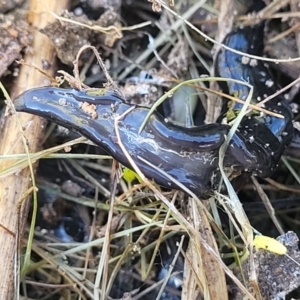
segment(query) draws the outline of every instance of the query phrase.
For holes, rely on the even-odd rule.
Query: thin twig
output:
[[[261,187],[257,180],[254,176],[251,176],[252,181],[265,207],[269,214],[269,215],[278,231],[280,234],[281,235],[285,234],[285,233],[282,227],[276,217],[274,208],[273,207],[268,197]]]

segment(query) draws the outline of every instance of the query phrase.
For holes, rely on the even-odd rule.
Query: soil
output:
[[[296,143],[285,151],[291,156],[285,157],[270,180],[258,180],[265,194],[255,189],[249,175],[244,174],[232,181],[252,227],[265,235],[279,238],[287,248],[287,255],[277,255],[273,248],[267,250],[248,248],[254,251],[249,253],[239,234],[245,229],[239,226],[239,233],[232,224],[238,220],[216,202],[217,197],[201,199],[201,205],[182,192],[160,189],[161,194],[172,203],[169,208],[133,174],[115,162],[103,151],[80,137],[77,133],[69,132],[54,124],[46,124],[42,122],[32,135],[38,135],[34,141],[27,140],[29,153],[39,153],[38,158],[31,157],[34,164],[39,159],[36,171],[38,207],[30,262],[25,268],[21,259],[19,266],[23,272],[16,290],[13,284],[13,267],[5,285],[11,286],[4,299],[17,294],[28,299],[99,299],[210,299],[204,295],[210,294],[212,299],[243,299],[247,290],[251,299],[283,299],[300,298],[300,256],[298,247],[299,225],[299,147]],[[6,90],[13,98],[19,85],[18,94],[29,88],[26,82],[19,82],[21,69],[35,70],[43,82],[36,85],[59,85],[66,88],[88,87],[101,88],[116,86],[128,103],[150,107],[176,84],[188,79],[212,75],[215,46],[182,21],[176,14],[172,14],[158,1],[103,1],[89,0],[74,1],[63,11],[52,13],[48,10],[37,16],[28,1],[0,1],[0,76]],[[209,1],[201,7],[197,2],[168,1],[167,7],[190,21],[192,25],[214,39],[220,39],[237,24],[260,19],[247,14],[247,1],[224,1],[228,7],[218,1]],[[299,11],[286,0],[274,9],[273,1],[267,1],[267,15],[265,56],[276,58],[299,57],[300,33],[297,26]],[[221,111],[222,107],[215,107],[210,100],[210,93],[199,91],[199,84],[184,89],[178,97],[185,99],[185,105],[178,107],[173,98],[158,108],[165,118],[182,126],[203,125],[207,111]],[[20,237],[17,251],[22,258],[29,240],[34,206],[30,200],[24,200],[30,207],[30,211],[20,209],[19,198],[12,206],[20,218],[25,218],[24,226],[12,228],[0,218],[1,231],[13,238],[12,245]],[[299,77],[298,62],[269,64],[277,81],[284,87]],[[43,44],[51,49],[51,56],[33,63],[20,61],[29,54],[34,56],[38,51],[34,43],[41,35],[48,41]],[[1,168],[0,178],[17,174],[25,165],[21,165],[22,158],[16,157],[12,164]],[[299,85],[295,84],[286,94],[294,108],[295,121],[299,120],[298,111]],[[275,226],[261,199],[265,196],[269,199],[283,232]],[[41,18],[49,14],[54,19],[38,31],[31,18]],[[97,118],[94,104],[83,103],[82,109]],[[91,49],[85,50],[78,56],[83,46],[93,46],[101,55],[101,64],[95,57]],[[11,109],[2,117],[5,128],[7,115],[14,116]],[[182,218],[194,227],[192,231],[184,225]],[[0,185],[1,199],[7,186]],[[23,197],[32,193],[25,189],[21,191]],[[199,241],[194,240],[193,232],[199,233]],[[31,119],[20,126],[25,130]],[[25,180],[32,185],[29,172]],[[0,158],[13,152],[3,151]],[[185,16],[197,6],[195,13]],[[20,160],[20,165],[14,166],[15,160]]]

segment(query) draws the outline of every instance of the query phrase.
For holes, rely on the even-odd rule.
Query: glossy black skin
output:
[[[156,112],[150,117],[144,130],[138,135],[139,129],[149,110],[143,107],[137,107],[129,111],[133,107],[124,102],[121,96],[113,92],[109,92],[101,96],[89,96],[84,92],[48,87],[29,90],[16,98],[15,103],[16,110],[38,115],[70,129],[78,132],[92,141],[121,163],[130,168],[131,166],[120,147],[117,140],[114,122],[115,118],[128,111],[118,126],[122,142],[133,159],[146,177],[165,187],[178,189],[178,186],[158,171],[148,165],[138,157],[145,159],[168,174],[194,192],[200,195],[211,189],[212,178],[218,173],[218,164],[219,150],[230,128],[228,125],[213,124],[190,128],[179,127],[171,123],[167,123],[161,115]],[[239,171],[247,171],[262,177],[267,177],[271,175],[286,145],[290,140],[293,134],[290,109],[282,98],[276,98],[266,104],[267,109],[276,110],[284,115],[286,119],[281,119],[265,115],[261,117],[245,117],[241,123],[240,130],[235,133],[227,150],[224,160],[224,166]],[[218,56],[217,72],[222,76],[241,80],[246,79],[253,84],[258,94],[264,94],[266,90],[265,82],[268,77],[262,75],[265,68],[259,61],[257,69],[241,63],[241,57],[228,51],[221,50]],[[251,48],[250,33],[255,37],[255,29],[243,29],[230,34],[225,40],[226,45],[252,54],[256,47]],[[96,105],[97,117],[94,119],[79,106],[84,102]],[[239,91],[241,99],[247,95],[249,89],[239,85],[228,84],[228,88],[231,93]],[[235,109],[241,108],[236,105]]]
[[[285,148],[290,142],[293,136],[292,113],[289,105],[282,95],[279,95],[264,104],[265,108],[271,111],[282,114],[285,118],[278,118],[270,115],[262,114],[252,114],[251,118],[243,120],[239,129],[246,139],[252,136],[261,144],[270,144],[270,158],[273,162],[272,165],[276,164],[280,158]],[[269,96],[273,94],[280,89],[276,84],[272,77],[268,68],[264,62],[259,60],[254,60],[247,62],[242,56],[221,48],[217,56],[216,65],[216,75],[221,77],[247,81],[254,87],[254,90],[252,103],[257,103]],[[226,37],[223,43],[230,47],[243,52],[258,56],[262,56],[263,44],[263,38],[264,24],[253,26],[235,30]],[[250,89],[245,85],[229,82],[225,85],[222,85],[224,91],[245,101]],[[232,110],[240,110],[243,104],[235,103]]]
[[[148,108],[136,107],[127,114],[119,124],[119,130],[122,142],[145,176],[166,187],[179,188],[158,171],[148,166],[138,158],[142,157],[167,173],[198,194],[202,194],[210,188],[211,177],[218,167],[218,153],[225,136],[230,129],[228,125],[214,124],[191,128],[184,128],[168,123],[157,113],[152,114],[142,134],[137,133],[148,112]],[[130,109],[131,105],[125,104],[117,94],[109,93],[103,96],[92,97],[83,92],[49,87],[29,90],[18,97],[14,103],[17,110],[38,115],[70,129],[78,132],[92,141],[125,166],[131,167],[117,141],[114,123],[115,118]],[[255,142],[250,144],[241,133],[235,133],[224,160],[224,166],[242,170],[246,169],[257,172],[264,176],[269,176],[272,167],[267,149]],[[97,118],[93,119],[79,107],[82,101],[96,104]]]

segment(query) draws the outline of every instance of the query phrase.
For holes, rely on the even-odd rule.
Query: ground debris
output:
[[[64,64],[71,65],[75,59],[77,54],[82,46],[87,45],[95,45],[104,44],[108,46],[112,46],[117,38],[122,36],[116,36],[116,31],[114,30],[105,32],[101,32],[101,28],[106,28],[112,26],[119,27],[119,22],[117,21],[119,17],[115,11],[108,10],[102,14],[98,20],[89,20],[85,15],[77,16],[70,12],[64,12],[61,17],[63,18],[52,23],[46,26],[41,32],[47,35],[53,43],[58,57]],[[90,58],[90,54],[80,57],[84,60],[88,60]]]
[[[169,75],[175,74],[180,78],[185,76],[188,71],[189,63],[189,50],[187,45],[188,44],[183,41],[178,41],[168,56],[167,66],[171,72],[171,74]]]
[[[7,69],[15,60],[20,58],[20,53],[25,47],[29,46],[32,42],[32,35],[28,24],[26,20],[26,15],[21,11],[15,11],[14,14],[5,14],[7,15],[0,14],[0,50],[0,77],[4,74]]]
[[[160,92],[159,88],[153,85],[151,85],[147,83],[141,83],[136,85],[134,84],[126,83],[126,84],[123,90],[124,90],[124,94],[127,99],[131,99],[127,103],[135,104],[147,107],[152,107],[153,103],[159,98]]]
[[[88,5],[94,9],[104,8],[106,9],[115,10],[119,9],[122,3],[122,1],[120,0],[87,0]]]
[[[288,249],[288,255],[278,255],[265,250],[259,250],[255,251],[254,255],[255,271],[258,279],[258,283],[263,300],[278,300],[285,299],[286,295],[300,286],[300,252],[298,246],[299,239],[294,232],[290,231],[283,235],[278,237],[277,240],[284,244]],[[243,299],[241,292],[234,287],[234,290],[232,299]],[[243,270],[249,270],[248,260],[243,266]],[[249,272],[246,271],[244,275],[249,279]],[[251,291],[250,283],[247,288]]]
[[[82,105],[80,106],[83,111],[91,116],[92,119],[96,119],[97,117],[96,106],[93,104],[91,104],[87,102],[82,102],[84,103],[79,103]]]
[[[0,13],[5,13],[11,10],[20,5],[25,1],[23,0],[7,0],[3,1],[0,1]]]

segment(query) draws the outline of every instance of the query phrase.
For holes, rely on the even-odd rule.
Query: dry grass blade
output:
[[[1,179],[0,184],[0,189],[2,192],[0,212],[0,223],[13,232],[22,234],[27,215],[28,205],[26,201],[23,202],[20,210],[18,210],[18,202],[21,198],[23,194],[31,185],[29,169],[25,169],[18,174],[11,175]],[[12,267],[17,262],[13,260],[17,250],[16,247],[17,241],[5,232],[1,230],[0,235],[0,240],[2,245],[0,254],[1,262],[2,284],[0,290],[0,299],[10,299],[18,289],[14,289],[13,284],[14,275],[18,277],[20,274],[13,274],[14,270],[18,270],[18,266]],[[32,47],[33,51],[26,54],[24,58],[26,62],[32,65],[38,66],[42,69],[41,65],[43,60],[47,60],[52,65],[54,65],[53,47],[48,39],[36,30],[34,33],[34,39]],[[24,153],[24,147],[19,138],[19,133],[12,116],[7,116],[5,120],[5,124],[1,134],[1,145],[0,154],[3,155],[9,153]],[[38,86],[49,84],[48,79],[41,78],[40,73],[33,69],[29,69],[23,65],[12,95],[12,98],[26,89]],[[39,146],[39,133],[43,132],[42,126],[43,122],[37,117],[25,114],[18,114],[19,120],[24,128],[28,127],[26,137],[31,151],[36,151]],[[35,28],[42,28],[50,21],[51,17],[36,0],[32,0],[30,4],[31,14],[31,22]],[[61,1],[58,3],[51,1],[43,1],[49,3],[49,8],[54,11],[59,11],[67,8],[68,1]],[[11,161],[1,161],[1,171],[7,168],[11,165]],[[43,18],[39,17],[43,14]]]
[[[141,63],[146,59],[147,59],[152,52],[154,48],[156,48],[155,49],[159,47],[165,42],[166,38],[166,36],[168,36],[172,35],[172,32],[176,32],[183,22],[191,17],[206,1],[207,0],[202,0],[197,2],[192,6],[182,15],[182,20],[176,20],[169,29],[168,32],[161,32],[158,36],[154,41],[151,48],[146,49],[140,56],[135,59],[135,63],[128,66],[119,76],[119,80],[123,80],[124,79],[135,69],[137,65]]]
[[[246,215],[235,191],[227,177],[224,170],[223,166],[223,162],[227,148],[228,148],[229,144],[239,125],[246,113],[249,104],[252,98],[253,94],[253,87],[250,85],[249,93],[239,114],[235,120],[224,142],[220,148],[219,153],[219,166],[222,177],[227,189],[229,195],[230,201],[229,205],[235,214],[238,221],[242,228],[243,232],[241,237],[246,245],[250,245],[250,249],[252,247],[253,235],[252,228]]]
[[[249,91],[248,100],[246,105],[249,106],[253,92],[253,88],[251,85],[244,81],[237,80],[224,78],[203,76],[202,78],[187,80],[178,84],[167,92],[160,98],[159,98],[151,108],[148,113],[145,119],[141,125],[139,129],[139,133],[141,133],[147,122],[149,118],[158,107],[160,105],[169,97],[171,97],[174,93],[176,91],[181,87],[187,85],[191,85],[196,84],[200,82],[223,81],[228,81],[240,84],[249,87]],[[240,122],[242,118],[245,114],[245,112],[241,112],[238,117],[236,122]]]
[[[79,27],[100,32],[95,40],[86,40],[97,47],[84,45],[77,54],[72,52],[72,57],[76,57],[72,76],[64,70],[59,71],[71,87],[93,96],[93,90],[88,85],[106,82],[100,90],[106,92],[112,90],[121,95],[123,81],[128,79],[137,82],[148,81],[161,91],[152,100],[159,99],[150,111],[148,116],[165,100],[187,84],[193,88],[183,96],[191,97],[197,102],[195,95],[200,97],[206,114],[208,99],[212,94],[245,104],[237,119],[228,124],[233,126],[219,152],[220,170],[223,178],[220,186],[225,183],[229,197],[220,192],[211,193],[209,201],[201,199],[157,166],[136,153],[136,161],[132,157],[120,135],[123,120],[133,107],[120,115],[113,114],[113,143],[117,143],[129,163],[140,178],[138,184],[134,184],[137,177],[129,181],[122,172],[123,167],[114,162],[112,167],[98,155],[56,154],[52,153],[86,140],[82,138],[41,151],[37,151],[36,142],[29,136],[30,149],[33,153],[25,154],[24,149],[18,154],[5,153],[1,158],[1,163],[6,166],[0,174],[0,180],[10,176],[29,176],[25,168],[43,158],[65,158],[57,162],[59,171],[65,171],[69,179],[80,182],[85,191],[77,197],[62,191],[58,176],[54,181],[39,177],[37,184],[39,190],[66,201],[68,205],[84,210],[88,216],[85,228],[83,243],[76,243],[72,235],[69,242],[58,242],[57,236],[36,229],[36,237],[41,238],[43,242],[36,241],[33,246],[34,256],[21,287],[21,293],[29,293],[34,289],[38,291],[51,291],[47,294],[42,292],[45,299],[59,296],[68,299],[143,299],[151,294],[153,299],[160,299],[164,293],[172,292],[184,299],[226,300],[237,291],[238,299],[263,299],[260,291],[261,283],[256,276],[257,267],[256,252],[252,248],[254,230],[225,171],[222,164],[229,143],[243,117],[249,112],[256,116],[256,111],[282,118],[280,114],[265,110],[261,105],[299,82],[299,78],[261,103],[251,104],[253,88],[246,81],[200,76],[211,68],[211,41],[216,47],[223,47],[236,53],[253,58],[272,61],[291,61],[300,60],[275,60],[249,55],[224,46],[221,41],[231,28],[232,21],[238,19],[254,24],[261,18],[274,18],[273,12],[278,8],[271,4],[282,5],[289,1],[275,0],[259,13],[246,17],[236,17],[231,14],[234,0],[218,1],[173,1],[152,0],[153,8],[163,10],[160,16],[153,14],[147,1],[132,1],[138,21],[136,25],[122,27],[121,22],[134,23],[126,19],[130,1],[120,1],[120,6],[115,10],[117,22],[112,26],[89,25],[59,16],[51,7],[52,3],[48,0],[42,0],[47,15],[53,16],[66,27]],[[216,81],[230,81],[240,85],[246,85],[250,92],[246,101],[207,88],[208,84]],[[181,191],[167,191],[146,178],[137,165],[137,161],[173,182]],[[179,52],[184,52],[184,56],[178,55],[178,60],[185,60],[187,72],[183,75],[169,64],[170,58],[176,60]],[[13,241],[17,239],[16,231],[9,224],[0,222],[0,230]],[[175,275],[181,284],[182,263],[185,262],[182,294],[176,287],[169,287]],[[115,36],[116,46],[97,44],[105,35]],[[22,125],[28,135],[35,125],[36,119],[31,117]],[[21,202],[36,189],[35,185],[22,191],[18,196]],[[164,66],[156,72],[151,70],[142,79],[136,75],[138,67],[146,72],[150,68]],[[217,31],[222,37],[214,39],[216,15],[221,25]],[[84,149],[73,146],[73,151],[98,153],[98,149]],[[207,35],[193,25],[207,22]],[[188,43],[188,47],[172,52],[177,43]],[[268,199],[256,180],[252,178],[262,198]],[[295,189],[269,181],[278,188],[299,192]],[[98,65],[88,53],[81,54],[87,49],[92,50],[98,61]],[[130,42],[143,41],[132,52]],[[297,169],[285,162],[297,180]],[[204,21],[194,20],[203,13],[208,18]],[[20,136],[8,150],[13,150],[21,140]],[[270,214],[276,224],[275,211],[269,206]],[[141,28],[150,24],[154,26],[133,32],[123,32]],[[46,278],[45,282],[36,282],[31,278]],[[22,66],[32,65],[32,61],[26,61]],[[124,98],[129,101],[132,97],[124,93]],[[250,189],[242,191],[253,193],[253,184]],[[166,70],[168,74],[159,75],[161,70]],[[219,179],[219,169],[213,174]],[[188,250],[182,240],[189,242]],[[170,246],[170,240],[179,242]],[[37,82],[37,86],[49,83]],[[22,239],[23,246],[29,242]],[[165,250],[170,261],[164,257]],[[147,121],[145,118],[140,133]],[[112,183],[109,188],[109,175]],[[6,193],[2,188],[0,195]],[[219,13],[216,7],[222,7]],[[186,78],[198,78],[185,81]],[[188,114],[194,114],[187,108]],[[164,95],[166,87],[170,88]],[[172,53],[167,57],[170,48]],[[216,180],[212,179],[213,187]],[[52,142],[51,138],[45,142]]]
[[[180,251],[182,251],[183,242],[185,237],[183,235],[181,238],[180,244],[178,245],[178,249],[175,256],[174,257],[167,273],[165,277],[162,285],[158,294],[156,298],[156,300],[160,300],[166,286],[167,286],[168,280],[169,280],[176,262],[176,261],[178,258]]]
[[[158,0],[164,8],[177,18],[181,20],[187,24],[192,30],[196,32],[206,40],[218,45],[225,49],[237,54],[254,59],[260,60],[263,61],[267,61],[277,63],[284,62],[288,62],[299,61],[300,57],[287,59],[276,59],[268,58],[260,56],[253,55],[239,51],[238,51],[223,44],[217,41],[201,31],[191,23],[185,19],[177,13],[171,9],[163,2],[159,0]]]
[[[258,182],[254,176],[251,177],[253,183],[263,202],[271,218],[279,233],[282,235],[284,234],[284,231],[278,220],[275,215],[275,211],[268,197],[261,187]]]
[[[212,256],[218,263],[226,273],[236,284],[241,290],[244,293],[250,298],[248,299],[254,299],[250,293],[244,286],[227,267],[219,256],[210,245],[208,245],[201,235],[199,235],[195,229],[191,225],[183,216],[172,203],[168,202],[168,201],[149,181],[148,185],[155,193],[160,200],[162,200],[164,204],[172,210],[173,216],[190,236],[192,241],[199,241],[204,248],[209,251]],[[176,181],[166,173],[161,170],[149,162],[144,160],[143,158],[139,157],[139,159],[153,168],[159,171],[170,180],[176,183],[181,189],[185,191],[192,196],[193,200],[200,204],[200,207],[204,207],[200,200],[190,191],[180,183]],[[135,164],[134,170],[139,174],[143,175]],[[122,150],[128,154],[125,148]],[[239,231],[240,235],[243,236],[242,232]],[[238,228],[238,226],[235,227]]]
[[[6,154],[1,156],[1,162],[7,161],[11,162],[4,169],[0,171],[0,179],[10,175],[15,174],[21,171],[28,166],[28,158],[27,154],[22,153],[18,154]],[[73,156],[68,154],[53,154],[53,153],[61,150],[66,147],[70,147],[79,143],[85,142],[87,140],[84,138],[78,138],[78,139],[47,149],[43,150],[33,153],[29,153],[29,157],[32,164],[43,158],[64,157],[68,157]],[[83,156],[81,154],[80,158]]]
[[[182,215],[173,204],[166,199],[148,179],[146,179],[144,175],[130,156],[128,152],[124,146],[120,137],[118,128],[118,124],[122,119],[130,110],[129,109],[120,116],[115,119],[115,130],[118,142],[118,143],[131,165],[134,170],[147,185],[154,193],[171,211],[173,216],[181,225],[184,229],[190,236],[192,241],[201,242],[201,247],[205,247],[206,251],[210,252],[211,257],[216,260],[216,261],[220,266],[232,279],[239,287],[250,299],[254,299],[251,295],[247,290],[232,273],[228,268],[223,262],[219,256],[215,251],[205,240],[191,225]],[[157,168],[149,162],[143,160],[140,156],[139,159],[150,165],[153,168]],[[161,170],[160,170],[166,177],[171,177]],[[247,239],[249,239],[249,234],[252,234],[247,231]],[[177,184],[185,190],[180,183]],[[190,192],[188,192],[196,198],[194,194]],[[174,179],[171,180],[174,181]]]
[[[186,299],[197,299],[197,295],[199,292],[199,288],[201,288],[204,299],[223,300],[228,299],[227,292],[227,288],[224,271],[219,263],[211,257],[211,252],[206,249],[202,244],[197,241],[190,243],[186,253],[185,270],[184,272],[185,276],[182,293]],[[191,217],[191,223],[209,245],[218,253],[218,248],[211,227],[210,223],[205,212],[191,199],[189,207],[189,214]]]

